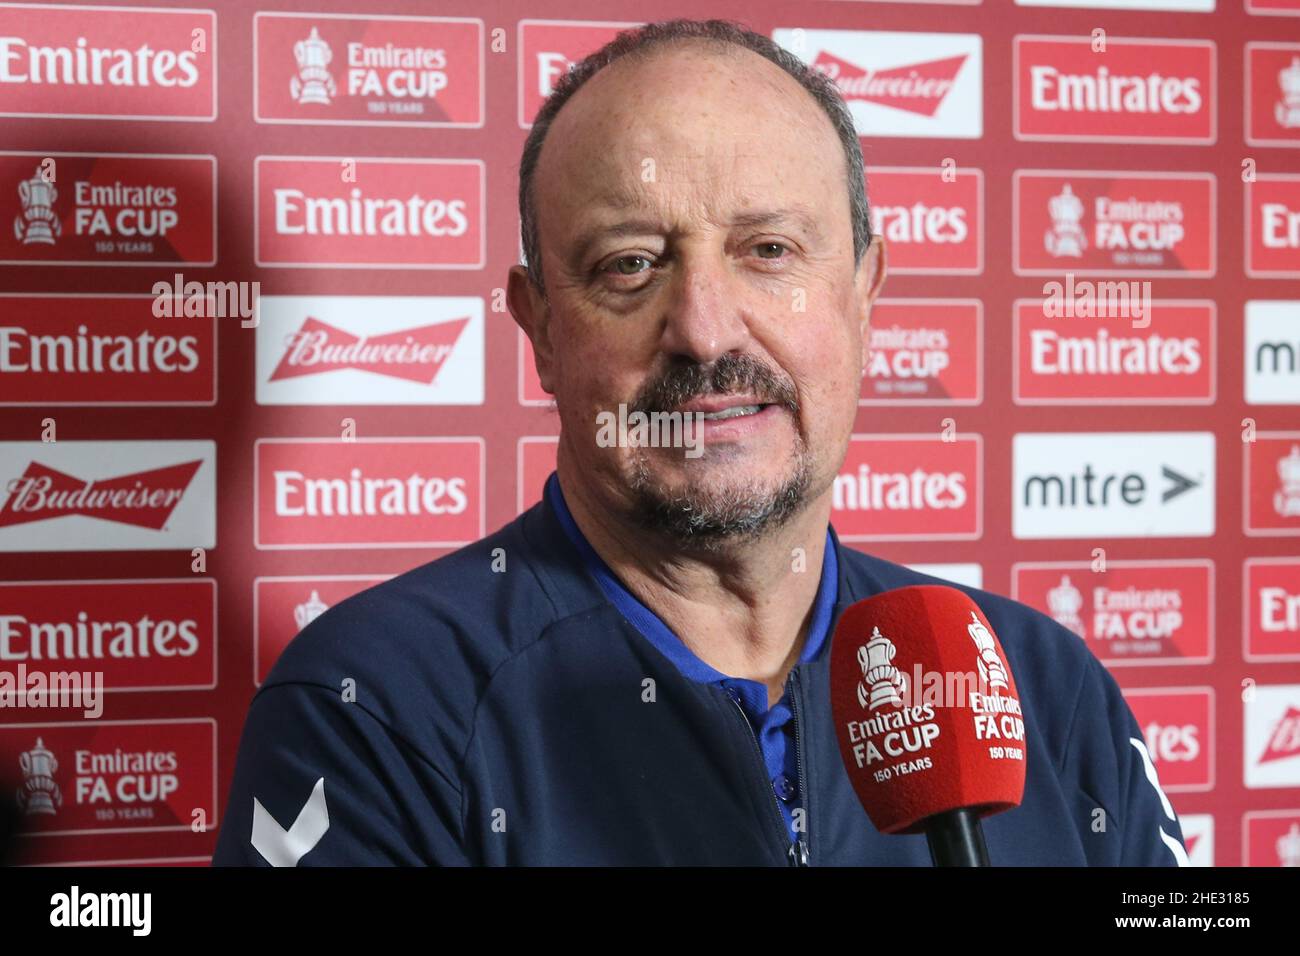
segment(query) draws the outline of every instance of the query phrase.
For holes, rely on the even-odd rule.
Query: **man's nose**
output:
[[[750,330],[745,314],[745,297],[729,261],[722,251],[697,249],[679,254],[679,271],[675,276],[665,308],[664,325],[661,347],[670,356],[683,356],[698,364],[709,364],[728,352],[743,352],[750,337]]]

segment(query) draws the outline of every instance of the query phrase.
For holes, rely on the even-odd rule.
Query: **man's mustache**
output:
[[[752,394],[760,404],[779,404],[796,414],[800,409],[793,384],[757,360],[743,356],[726,355],[709,365],[681,364],[672,366],[662,375],[643,388],[632,405],[632,410],[647,413],[672,411],[695,398],[709,395]]]

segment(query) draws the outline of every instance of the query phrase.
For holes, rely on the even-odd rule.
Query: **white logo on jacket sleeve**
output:
[[[1177,820],[1172,806],[1159,783],[1157,772],[1144,743],[1139,739],[1130,737],[1130,742],[1139,753],[1143,762],[1146,777],[1158,795],[1166,816],[1171,820]],[[1159,835],[1162,841],[1174,856],[1178,866],[1189,866],[1190,862],[1185,849],[1179,841],[1165,832],[1163,828],[1159,828]]]
[[[325,781],[322,776],[316,783],[310,796],[287,832],[255,797],[251,844],[273,867],[295,867],[302,857],[316,846],[329,828],[328,813],[324,789]]]

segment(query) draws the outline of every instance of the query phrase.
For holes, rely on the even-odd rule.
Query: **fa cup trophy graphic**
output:
[[[33,177],[18,184],[18,191],[23,207],[23,213],[14,220],[15,237],[24,245],[37,244],[54,244],[57,236],[61,234],[61,226],[52,207],[58,194],[53,184],[42,178],[39,166]]]
[[[298,66],[298,74],[291,79],[291,94],[298,103],[329,105],[331,96],[337,93],[336,84],[327,68],[332,59],[332,54],[328,43],[320,37],[317,28],[313,27],[308,39],[296,42],[293,49]]]

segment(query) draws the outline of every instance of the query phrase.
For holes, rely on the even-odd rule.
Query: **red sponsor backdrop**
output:
[[[26,862],[201,864],[210,854],[249,698],[293,633],[334,602],[496,528],[533,503],[553,464],[558,421],[533,373],[531,350],[501,305],[506,269],[519,258],[516,167],[529,120],[566,66],[644,16],[632,2],[539,4],[502,0],[486,18],[470,5],[231,2],[218,8],[0,5],[0,513],[0,783],[21,793]],[[669,3],[654,15],[738,18],[836,76],[863,135],[876,228],[889,241],[891,274],[873,320],[873,357],[849,454],[836,489],[834,521],[846,543],[903,563],[931,565],[1039,607],[1079,633],[1123,685],[1187,835],[1193,862],[1217,865],[1300,863],[1300,287],[1300,0],[1175,0],[1154,11],[1105,9],[1107,3]],[[23,674],[103,672],[102,716],[3,695]],[[1087,461],[1064,461],[1057,445],[1013,436],[1078,433]],[[1160,442],[1128,442],[1112,461],[1090,433],[1159,433]],[[1166,500],[1197,515],[1198,536],[1161,517]],[[1082,537],[1073,510],[1122,535]],[[265,332],[253,328],[256,296],[267,296]],[[200,461],[189,483],[162,479]],[[1015,514],[1037,533],[1014,538]]]

